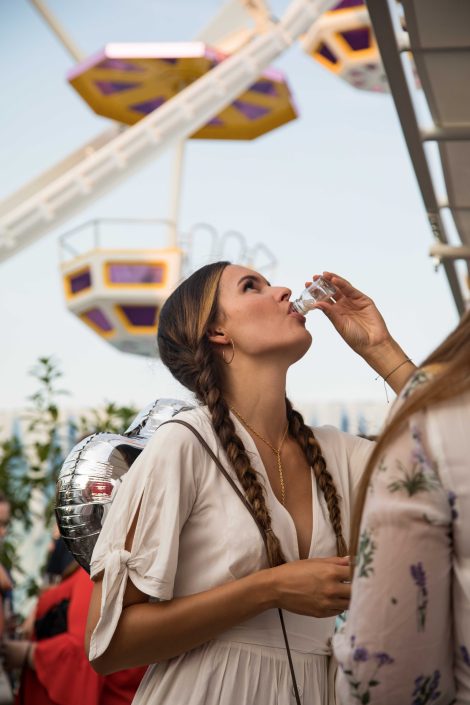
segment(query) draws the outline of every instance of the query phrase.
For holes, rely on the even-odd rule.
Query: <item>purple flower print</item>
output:
[[[418,631],[424,631],[425,629],[427,604],[428,604],[428,593],[426,583],[426,574],[421,562],[419,562],[410,566],[410,572],[415,584],[417,588],[417,627]]]
[[[412,460],[418,464],[425,466],[430,464],[424,450],[423,446],[420,432],[416,426],[413,426],[411,430],[412,437],[415,442],[412,452]]]
[[[374,654],[374,657],[377,661],[380,667],[384,665],[389,665],[393,663],[394,663],[394,659],[390,657],[387,653],[383,652],[379,652]]]
[[[353,660],[355,661],[364,662],[368,660],[369,658],[369,654],[367,649],[363,647],[359,647],[357,648],[356,648],[353,654]]]
[[[371,702],[371,690],[381,684],[378,678],[378,673],[383,666],[389,665],[394,663],[394,659],[388,654],[384,652],[379,652],[371,653],[365,646],[356,646],[356,637],[352,634],[350,641],[352,657],[352,661],[349,661],[349,668],[340,663],[339,665],[347,679],[352,697],[360,703],[366,704]],[[368,662],[372,669],[366,667],[366,671],[369,670],[369,674],[365,677],[362,663]]]
[[[418,475],[421,474],[421,484],[425,483],[421,489],[425,489],[426,482],[428,485],[428,490],[433,489],[440,486],[437,463],[429,458],[423,442],[421,432],[417,426],[413,425],[411,429],[412,437],[414,442],[411,454],[411,460],[413,469],[418,469]]]
[[[417,586],[422,589],[426,589],[426,575],[421,562],[417,562],[419,563],[410,566],[410,571],[412,575],[414,581]]]
[[[460,647],[461,656],[463,661],[465,665],[470,666],[470,654],[466,646],[462,645]]]
[[[440,672],[436,669],[432,676],[419,676],[415,681],[415,687],[412,696],[414,698],[411,705],[426,705],[438,699],[441,694],[438,688],[440,680]]]
[[[456,500],[457,498],[455,493],[449,490],[448,495],[448,501],[451,511],[451,517],[452,521],[455,521],[458,517],[458,513],[456,507]]]

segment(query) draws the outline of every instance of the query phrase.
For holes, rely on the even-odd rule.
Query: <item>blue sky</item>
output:
[[[428,252],[431,234],[391,96],[359,92],[326,72],[295,45],[274,64],[286,74],[300,112],[299,119],[251,143],[190,142],[187,149],[180,223],[184,230],[202,220],[221,230],[238,229],[250,243],[265,242],[280,261],[272,282],[289,286],[297,293],[312,273],[327,269],[342,274],[375,300],[392,332],[411,358],[420,362],[457,323],[457,315],[443,271],[435,273]],[[102,341],[65,310],[58,266],[58,238],[61,233],[96,217],[166,218],[169,211],[170,151],[37,242],[0,266],[0,315],[2,362],[0,369],[0,409],[21,408],[34,383],[26,373],[39,355],[55,355],[64,373],[64,386],[71,390],[70,407],[94,405],[107,399],[141,406],[159,396],[182,396],[182,392],[159,361],[124,355]],[[0,0],[0,57],[2,68],[2,110],[0,114],[0,199],[106,128],[108,120],[95,116],[64,79],[73,62],[27,0]],[[48,0],[48,5],[85,55],[91,54],[110,41],[189,41],[209,21],[221,4],[213,0]],[[287,387],[291,397],[299,402],[384,400],[383,385],[360,358],[348,349],[320,312],[313,312],[307,322],[315,340],[307,356],[290,371]],[[288,2],[276,0],[270,5],[279,16]]]

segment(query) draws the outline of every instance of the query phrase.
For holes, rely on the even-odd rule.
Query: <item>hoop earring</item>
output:
[[[231,338],[230,342],[232,346],[232,356],[229,361],[226,360],[225,355],[225,349],[222,350],[222,354],[225,364],[230,365],[233,361],[235,354],[235,348],[233,340]]]

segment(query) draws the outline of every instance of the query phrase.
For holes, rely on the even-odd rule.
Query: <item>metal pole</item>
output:
[[[423,146],[421,134],[398,47],[390,8],[389,0],[366,0],[372,25],[378,44],[383,64],[386,71],[390,88],[411,160],[433,234],[442,244],[449,245],[444,223],[442,220],[434,188],[430,169]],[[457,309],[460,315],[464,314],[465,306],[462,290],[453,261],[444,260],[443,265]]]
[[[430,249],[429,254],[442,260],[449,259],[451,260],[462,259],[470,261],[470,246],[468,245],[456,246],[439,243],[435,243]]]
[[[185,140],[181,140],[176,146],[171,183],[169,223],[169,246],[176,247],[178,243],[178,233],[179,215],[181,199],[182,183],[185,146]]]
[[[48,8],[44,4],[41,0],[30,0],[31,4],[34,5],[45,21],[65,48],[76,62],[82,61],[83,56],[71,39],[64,30]]]

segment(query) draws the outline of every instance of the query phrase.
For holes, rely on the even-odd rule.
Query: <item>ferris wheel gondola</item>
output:
[[[331,14],[336,18],[341,14],[349,23],[342,33],[343,39],[354,35],[357,29],[351,26],[352,16],[346,7],[335,8],[334,0],[294,0],[279,23],[273,18],[264,0],[231,0],[195,42],[135,44],[109,44],[90,57],[83,57],[40,0],[31,0],[77,62],[68,75],[69,82],[94,111],[118,123],[118,130],[82,150],[0,205],[0,259],[20,249],[121,179],[131,170],[170,144],[177,144],[167,241],[161,246],[138,248],[129,234],[132,247],[96,249],[61,263],[67,307],[103,339],[119,349],[145,354],[155,351],[154,336],[162,303],[182,276],[187,255],[179,238],[178,214],[180,201],[184,143],[186,139],[252,140],[296,119],[297,113],[285,76],[267,65],[303,33],[305,44],[315,27]],[[342,4],[356,4],[353,0],[346,0]]]

